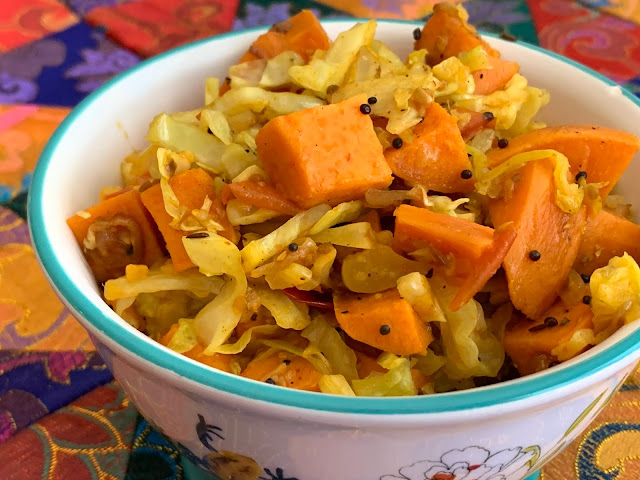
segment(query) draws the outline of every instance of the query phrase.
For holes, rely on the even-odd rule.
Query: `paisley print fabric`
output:
[[[77,22],[79,17],[56,0],[5,0],[0,3],[0,24],[4,28],[0,28],[0,52],[8,50],[34,41],[54,32],[62,30]]]

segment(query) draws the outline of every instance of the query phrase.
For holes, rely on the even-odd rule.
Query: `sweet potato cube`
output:
[[[473,73],[475,85],[474,93],[477,95],[488,95],[498,90],[503,88],[506,84],[515,74],[519,72],[519,66],[516,62],[508,61],[500,58],[488,56],[489,68],[478,70]]]
[[[456,295],[447,308],[452,311],[456,311],[467,303],[479,291],[496,272],[516,238],[516,229],[512,223],[495,229],[467,220],[408,205],[400,205],[395,212],[396,220],[392,247],[400,253],[409,253],[427,247],[433,247],[441,253],[453,255],[455,268],[452,275],[462,280]]]
[[[506,148],[491,150],[488,155],[489,166],[493,167],[502,163],[517,154],[524,152],[543,149],[553,149],[565,155],[569,159],[571,175],[575,175],[580,171],[587,171],[587,181],[591,183],[608,182],[600,188],[601,197],[606,197],[627,168],[640,147],[640,139],[629,133],[613,129],[589,125],[567,125],[555,127],[548,127],[523,134],[513,139]]]
[[[341,327],[351,338],[384,351],[405,356],[416,354],[423,354],[433,338],[430,328],[426,323],[422,321],[409,303],[400,296],[396,288],[373,294],[346,294],[334,295],[334,306],[336,317]]]
[[[326,33],[319,21],[310,10],[302,10],[301,12],[280,23],[273,25],[270,31],[258,37],[239,62],[240,63],[266,58],[270,59],[287,50],[291,50],[301,55],[306,62],[316,50],[328,50],[330,42]]]
[[[557,347],[569,341],[575,332],[582,329],[593,329],[593,314],[590,307],[582,303],[566,306],[561,301],[557,301],[553,306],[534,321],[524,318],[518,319],[509,323],[505,331],[504,338],[505,351],[511,358],[521,374],[529,374],[540,370],[555,359],[551,352]],[[556,319],[557,325],[545,328],[545,320],[549,317]]]
[[[392,246],[398,253],[405,254],[430,246],[435,248],[442,254],[451,254],[457,258],[474,259],[479,258],[492,247],[494,229],[474,222],[431,211],[427,209],[408,205],[400,205],[395,211],[395,232]]]
[[[640,261],[640,226],[622,217],[617,216],[602,209],[595,217],[587,221],[582,238],[576,261],[573,268],[580,273],[590,275],[598,268],[606,266],[611,258],[618,256],[622,256],[625,252],[632,256],[636,261]]]
[[[425,109],[424,120],[412,129],[416,137],[410,142],[404,144],[400,149],[388,148],[385,152],[385,156],[394,174],[399,177],[413,184],[419,184],[430,190],[447,193],[472,191],[474,187],[474,179],[461,176],[464,170],[471,170],[472,166],[468,157],[465,144],[457,124],[457,120],[438,104],[433,102]]]
[[[494,224],[500,225],[513,221],[518,232],[517,236],[503,262],[511,300],[514,306],[531,318],[539,318],[553,303],[564,284],[577,256],[585,223],[585,207],[572,215],[563,212],[556,204],[556,188],[553,177],[553,163],[548,160],[539,160],[526,165],[513,174],[518,177],[511,199],[502,198],[489,201],[489,211]],[[532,260],[530,253],[534,250],[540,254],[537,260]]]
[[[344,201],[358,199],[370,188],[386,188],[392,181],[392,173],[384,158],[382,147],[374,131],[371,118],[360,111],[360,106],[366,102],[366,95],[361,94],[336,104],[316,107],[273,118],[258,133],[256,140],[258,155],[275,187],[284,195],[300,207],[305,209],[322,203],[337,204]]]
[[[414,44],[414,50],[427,49],[427,62],[431,65],[435,65],[452,56],[456,56],[462,52],[467,52],[478,46],[482,46],[489,55],[498,57],[499,53],[491,47],[481,38],[473,26],[468,23],[457,6],[445,2],[435,5],[433,14],[425,24],[422,29],[420,37]]]
[[[181,204],[192,210],[201,208],[207,196],[212,201],[211,212],[214,216],[216,221],[225,228],[219,234],[235,243],[238,241],[237,233],[227,219],[225,210],[217,196],[213,180],[209,174],[202,169],[197,168],[185,171],[174,176],[169,182],[172,189]],[[141,195],[142,201],[153,217],[164,239],[176,271],[181,271],[195,266],[188,256],[182,242],[182,237],[191,233],[171,227],[172,217],[166,212],[160,185],[156,184],[144,191]]]
[[[67,222],[81,248],[83,248],[86,258],[96,277],[97,281],[102,282],[124,274],[124,269],[127,264],[145,264],[149,266],[155,261],[164,257],[165,252],[161,244],[160,236],[153,220],[141,202],[140,195],[137,190],[130,190],[104,200],[100,203],[69,218]],[[140,249],[133,244],[130,251],[126,251],[114,244],[115,233],[119,230],[129,229],[128,221],[137,226],[134,230],[139,230],[140,236]],[[89,256],[83,246],[90,228],[94,223],[105,221],[104,225],[99,230],[106,232],[110,225],[121,224],[105,236],[103,240]],[[137,236],[132,232],[131,237]]]

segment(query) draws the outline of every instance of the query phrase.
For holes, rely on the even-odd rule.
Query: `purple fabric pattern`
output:
[[[512,1],[480,0],[471,2],[465,3],[465,7],[469,14],[469,22],[474,25],[487,24],[506,25],[530,21],[530,16],[516,10],[519,6],[520,2],[517,0]]]
[[[112,376],[96,352],[65,351],[53,352],[29,352],[14,350],[1,350],[0,358],[0,442],[5,441],[17,431],[29,425],[45,415],[56,410],[95,388],[112,380]]]
[[[92,35],[97,45],[95,49],[84,49],[80,52],[83,62],[75,65],[65,72],[65,77],[77,80],[76,89],[82,92],[91,92],[100,86],[113,76],[139,63],[139,58],[134,54],[119,47],[109,40],[101,33],[95,33]]]
[[[246,15],[242,18],[236,18],[233,26],[233,30],[238,30],[277,23],[286,20],[290,15],[289,13],[291,5],[286,2],[281,3],[275,3],[265,7],[252,3],[246,3]]]
[[[31,244],[27,223],[9,209],[0,207],[0,245],[5,245],[10,243]]]
[[[37,96],[39,89],[37,79],[42,72],[43,68],[58,66],[65,60],[66,48],[63,43],[52,39],[47,39],[10,51],[0,57],[0,104],[27,103],[33,101]]]

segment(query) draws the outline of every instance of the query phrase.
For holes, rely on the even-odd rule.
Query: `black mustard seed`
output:
[[[360,107],[360,112],[363,114],[370,114],[371,112],[371,107],[367,104],[361,104]]]
[[[540,260],[541,256],[541,253],[537,250],[531,250],[529,253],[529,257],[532,261],[536,261]]]

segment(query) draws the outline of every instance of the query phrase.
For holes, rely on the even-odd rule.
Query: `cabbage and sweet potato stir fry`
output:
[[[640,226],[631,222],[630,206],[610,192],[640,146],[639,139],[626,133],[589,125],[547,127],[534,117],[549,100],[548,92],[527,84],[516,63],[505,60],[477,35],[462,7],[440,3],[422,29],[414,31],[414,51],[404,60],[375,38],[376,24],[373,20],[353,26],[331,42],[312,12],[304,11],[259,37],[223,80],[206,78],[203,107],[190,111],[158,115],[149,125],[147,150],[134,152],[121,164],[124,187],[104,187],[100,203],[67,220],[110,306],[127,322],[173,350],[217,369],[279,386],[344,395],[387,396],[426,394],[474,387],[542,370],[572,358],[640,317]]]

